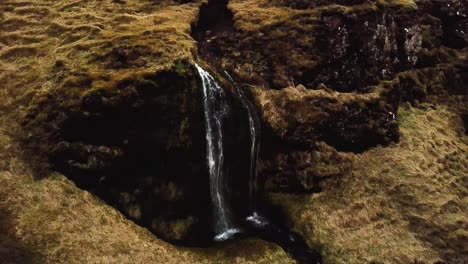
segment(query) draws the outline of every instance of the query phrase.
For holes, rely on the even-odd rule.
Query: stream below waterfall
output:
[[[229,191],[227,165],[230,161],[226,159],[224,144],[227,138],[223,137],[224,122],[229,116],[232,109],[228,103],[227,94],[211,74],[196,63],[195,65],[203,85],[203,102],[206,130],[207,162],[209,171],[210,193],[212,203],[214,242],[221,242],[243,236],[257,236],[267,241],[273,242],[279,245],[300,263],[322,263],[321,255],[309,247],[303,238],[296,234],[287,230],[266,217],[257,203],[259,199],[259,182],[256,169],[260,143],[260,119],[254,106],[229,74],[225,72],[226,76],[234,87],[237,99],[245,109],[248,117],[250,140],[250,171],[248,189],[249,193],[247,217],[241,220],[234,210],[228,195]]]

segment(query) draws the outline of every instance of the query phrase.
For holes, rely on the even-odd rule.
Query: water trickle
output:
[[[211,75],[197,64],[195,64],[202,82],[203,88],[203,102],[206,125],[207,156],[210,178],[210,189],[211,199],[213,203],[214,226],[215,236],[214,240],[219,241],[224,241],[239,233],[240,229],[233,223],[232,213],[229,205],[226,200],[226,192],[227,186],[224,163],[223,134],[222,125],[223,127],[223,121],[227,116],[229,111],[229,107],[226,100],[226,96],[223,90]]]
[[[349,42],[349,38],[348,31],[345,25],[340,27],[338,27],[338,29],[336,33],[336,39],[332,39],[332,56],[335,58],[340,58],[346,55],[348,51],[350,45]]]
[[[235,88],[244,107],[247,111],[249,122],[250,133],[251,141],[250,164],[249,198],[249,204],[250,214],[245,220],[254,226],[260,227],[264,227],[270,224],[269,223],[268,220],[258,212],[257,204],[256,203],[258,199],[258,179],[257,166],[259,150],[260,138],[260,131],[261,127],[260,123],[260,119],[254,105],[248,100],[245,94],[241,88],[240,88],[226,70],[225,73]]]
[[[413,65],[413,66],[417,63],[418,59],[418,55],[420,51],[422,43],[422,38],[421,29],[419,25],[415,25],[409,28],[405,28],[405,38],[404,49],[407,56],[407,61]]]
[[[249,122],[249,127],[251,140],[250,163],[250,171],[249,194],[250,210],[254,213],[257,208],[256,204],[257,198],[258,188],[257,165],[259,151],[260,137],[260,119],[257,113],[254,105],[249,101],[244,93],[229,74],[226,70],[225,73],[235,88],[239,96],[240,100],[247,111]]]

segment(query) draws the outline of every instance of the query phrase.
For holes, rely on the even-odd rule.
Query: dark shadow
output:
[[[465,135],[468,135],[468,113],[465,113],[460,115],[461,117],[461,118],[465,132]]]

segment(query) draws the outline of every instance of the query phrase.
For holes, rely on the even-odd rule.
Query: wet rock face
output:
[[[199,15],[198,21],[192,25],[192,36],[197,42],[198,50],[202,53],[211,57],[211,61],[216,58],[207,54],[221,54],[223,47],[221,46],[212,45],[220,38],[225,38],[230,34],[227,32],[233,32],[234,28],[233,13],[227,8],[228,2],[227,0],[221,0],[219,1],[211,0],[201,5]],[[219,67],[218,63],[211,64]]]
[[[448,1],[438,0],[429,1],[425,0],[420,0],[416,2],[420,8],[432,16],[442,21],[443,40],[443,44],[449,47],[456,48],[468,47],[468,5],[466,1],[460,0],[446,0]]]
[[[316,74],[312,72],[301,79],[301,83],[309,87],[317,87],[321,82],[335,90],[342,92],[367,92],[370,85],[376,85],[381,80],[393,79],[398,72],[416,65],[422,42],[421,28],[412,14],[399,15],[389,11],[379,10],[381,11],[359,13],[348,16],[337,14],[322,14],[322,20],[325,28],[317,33],[317,43],[323,65]]]
[[[366,95],[339,94],[335,92],[331,92],[307,90],[302,86],[284,89],[279,92],[273,91],[263,91],[258,93],[259,102],[262,106],[262,113],[267,127],[271,128],[273,132],[277,136],[290,147],[301,149],[313,149],[316,142],[323,141],[339,150],[359,152],[377,144],[383,144],[398,140],[398,128],[396,120],[396,114],[397,106],[389,104],[384,97],[377,93]]]
[[[199,55],[212,64],[230,72],[237,81],[265,89],[252,88],[258,107],[263,116],[263,137],[270,141],[263,145],[264,177],[272,188],[296,190],[313,189],[319,177],[308,172],[309,177],[305,184],[299,175],[301,165],[289,161],[294,159],[306,161],[313,151],[319,151],[316,144],[321,141],[340,152],[362,152],[378,145],[386,145],[399,139],[397,116],[400,100],[416,104],[425,100],[428,95],[435,94],[453,95],[466,94],[466,81],[463,73],[466,69],[466,62],[460,54],[465,46],[466,2],[454,1],[426,1],[402,2],[392,6],[389,2],[367,1],[277,1],[266,4],[271,10],[272,15],[266,15],[260,5],[256,11],[254,4],[231,3],[223,12],[233,12],[233,16],[227,16],[223,23],[231,27],[200,27],[197,35]],[[275,176],[285,176],[290,185],[270,182],[285,182]],[[279,147],[270,149],[271,142]],[[200,12],[200,21],[206,20]],[[284,168],[274,171],[274,166]]]
[[[219,33],[233,28],[233,15],[231,11],[227,8],[228,0],[209,0],[207,3],[203,4],[200,8],[199,18],[196,24],[197,25],[193,25],[192,32],[193,36],[197,39],[207,38],[211,34]]]
[[[209,1],[201,6],[198,22],[192,26],[192,36],[198,43],[198,55],[221,71],[226,69],[238,82],[255,85],[251,92],[262,117],[262,147],[259,174],[268,191],[306,192],[319,191],[323,180],[338,177],[350,169],[352,155],[344,152],[362,152],[380,144],[386,145],[399,140],[397,113],[400,101],[407,101],[415,104],[424,100],[428,94],[467,94],[467,63],[453,63],[453,58],[459,57],[457,50],[466,47],[466,7],[463,1],[417,1],[419,11],[405,6],[398,8],[364,5],[362,1],[325,1],[285,1],[287,15],[275,22],[262,24],[262,17],[254,18],[255,26],[243,28],[242,16],[226,1]],[[121,81],[114,87],[74,94],[75,98],[64,98],[69,91],[51,94],[32,111],[25,126],[33,135],[27,139],[29,145],[36,145],[35,152],[48,157],[53,167],[71,178],[81,187],[95,193],[139,224],[149,228],[160,237],[173,242],[197,245],[207,243],[211,238],[211,213],[208,174],[206,166],[206,145],[201,90],[193,68],[183,63],[173,69]],[[231,94],[232,116],[226,127],[226,159],[231,161],[229,186],[234,208],[241,215],[246,213],[249,155],[247,115]],[[124,44],[92,56],[100,65],[111,71],[144,68],[160,54],[148,46]],[[94,80],[91,74],[81,72],[67,81],[74,87],[89,87]],[[310,7],[327,5],[332,3],[347,4],[348,9],[332,7],[317,11]],[[57,73],[64,63],[56,62]],[[351,7],[363,4],[362,8]]]
[[[394,79],[398,73],[409,69],[432,66],[447,59],[439,49],[443,46],[458,48],[466,47],[466,5],[461,1],[453,1],[446,3],[439,1],[418,1],[416,5],[388,6],[368,2],[357,7],[326,7],[319,12],[312,8],[300,13],[291,10],[286,17],[254,29],[241,23],[261,23],[253,18],[245,18],[234,5],[229,6],[236,15],[223,16],[223,25],[233,25],[223,27],[215,26],[211,28],[202,23],[195,27],[196,38],[199,42],[199,54],[209,62],[232,72],[238,80],[246,83],[278,89],[293,85],[301,84],[308,88],[319,89],[322,83],[334,90],[342,92],[367,92],[382,81]],[[218,13],[229,14],[230,10],[220,2],[216,5]],[[199,21],[209,21],[209,16],[201,12]]]
[[[219,13],[230,14],[228,7],[220,2],[212,2],[201,9],[198,24],[193,27],[193,35],[198,41],[199,54],[207,61],[234,74],[238,81],[273,88],[282,88],[299,83],[305,85],[279,90],[252,91],[264,120],[262,138],[262,162],[261,177],[266,181],[268,190],[286,190],[291,191],[318,190],[320,180],[338,175],[347,169],[347,161],[336,158],[344,165],[327,164],[317,161],[317,166],[343,168],[336,171],[324,169],[319,173],[313,174],[310,163],[316,156],[311,151],[318,151],[318,156],[328,157],[331,152],[316,148],[318,142],[323,142],[336,151],[361,152],[379,144],[385,145],[398,140],[399,136],[396,115],[401,87],[398,83],[386,86],[380,84],[381,80],[392,80],[398,72],[416,65],[422,44],[422,30],[411,12],[401,14],[384,8],[375,10],[365,9],[359,12],[342,13],[336,10],[324,12],[319,17],[309,14],[299,14],[291,16],[291,21],[266,26],[255,32],[236,30],[235,15],[220,16],[215,22],[205,10],[215,10]],[[333,92],[356,92],[369,95],[348,96]],[[319,88],[321,92],[309,92],[304,88]],[[373,94],[376,85],[380,85],[379,91]]]
[[[320,192],[322,189],[322,182],[329,179],[338,177],[351,169],[351,160],[349,156],[338,151],[324,143],[319,143],[314,147],[314,151],[297,151],[292,150],[288,151],[283,149],[284,152],[276,151],[270,156],[261,160],[259,169],[261,177],[265,179],[265,188],[267,191],[296,192]]]
[[[292,15],[288,22],[284,21],[261,28],[259,32],[238,31],[233,28],[225,28],[224,32],[216,34],[207,29],[211,36],[200,39],[200,52],[207,60],[233,71],[240,78],[248,83],[266,85],[272,88],[284,88],[292,83],[301,84],[309,88],[316,88],[322,83],[334,90],[346,92],[356,91],[365,92],[369,90],[369,86],[377,84],[381,80],[393,79],[397,72],[413,66],[417,63],[423,39],[422,30],[415,11],[410,8],[403,11],[386,7],[379,7],[375,9],[369,7],[358,11],[343,12],[339,9],[326,9],[319,14],[300,14]],[[200,20],[204,20],[202,12]]]

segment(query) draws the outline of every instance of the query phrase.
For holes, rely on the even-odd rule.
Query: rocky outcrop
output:
[[[380,144],[385,145],[398,140],[397,107],[388,103],[399,99],[381,95],[383,88],[370,94],[347,94],[321,90],[308,90],[301,86],[279,90],[259,90],[255,92],[262,114],[264,122],[264,133],[265,139],[262,146],[261,159],[264,165],[259,172],[267,181],[269,190],[288,190],[293,191],[320,190],[320,182],[325,179],[339,176],[350,169],[350,159],[345,155],[335,150],[344,151],[361,152],[373,146]],[[274,145],[270,142],[279,142]]]
[[[426,17],[430,16],[434,19],[439,22],[439,32],[443,37],[439,40],[446,46],[453,48],[463,48],[468,46],[468,39],[467,35],[468,29],[468,4],[462,0],[447,0],[449,1],[435,0],[432,1],[424,0],[415,1],[423,12],[427,14]]]
[[[328,180],[332,180],[340,178],[340,176],[350,172],[353,168],[352,157],[347,154],[338,152],[333,148],[324,143],[314,145],[315,151],[299,151],[295,150],[291,151],[286,150],[280,151],[276,151],[271,155],[262,159],[260,162],[259,174],[265,181],[265,190],[268,192],[283,192],[300,193],[319,192],[323,190],[323,183]]]
[[[387,103],[392,100],[380,95],[381,91],[366,95],[337,93],[332,91],[314,90],[308,90],[301,86],[284,89],[280,91],[258,91],[257,98],[263,114],[263,120],[272,129],[274,134],[279,136],[289,147],[299,149],[312,149],[315,142],[323,141],[339,150],[350,151],[360,151],[377,144],[383,144],[398,140],[398,126],[396,120],[397,107]]]
[[[466,47],[466,9],[461,1],[453,1],[443,5],[437,1],[406,1],[395,3],[391,1],[369,1],[344,5],[326,5],[320,8],[312,8],[301,11],[276,8],[274,4],[269,5],[269,12],[265,14],[263,6],[246,1],[225,6],[224,13],[232,12],[233,16],[224,16],[219,23],[234,26],[219,28],[213,30],[204,25],[199,25],[196,36],[199,40],[199,53],[208,60],[234,73],[239,80],[250,84],[267,86],[273,88],[281,88],[296,84],[301,84],[308,88],[320,89],[320,84],[324,84],[331,89],[342,92],[369,92],[370,88],[383,80],[390,80],[396,77],[398,73],[414,67],[418,68],[431,66],[452,59],[441,45],[456,48]],[[202,11],[199,21],[209,20]],[[221,2],[217,2],[217,9],[221,11]]]

